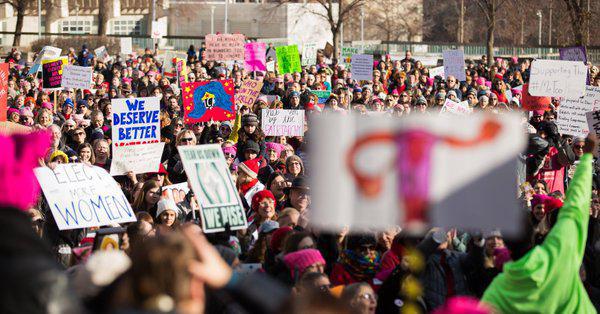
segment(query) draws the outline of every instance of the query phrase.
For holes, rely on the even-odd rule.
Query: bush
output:
[[[61,48],[63,52],[62,55],[65,55],[70,47],[74,48],[76,52],[79,52],[81,48],[84,44],[92,51],[97,48],[102,46],[106,47],[110,55],[118,54],[120,51],[120,41],[118,37],[96,36],[86,36],[82,35],[72,36],[67,35],[63,36],[50,36],[39,39],[31,43],[31,52],[39,52],[45,46],[52,46]]]

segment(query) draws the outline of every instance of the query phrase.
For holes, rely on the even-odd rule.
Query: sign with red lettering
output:
[[[305,111],[303,110],[268,109],[263,109],[261,121],[262,123],[262,128],[266,136],[304,136],[304,121]]]
[[[0,63],[0,121],[7,121],[7,97],[8,87],[9,67],[9,63]]]

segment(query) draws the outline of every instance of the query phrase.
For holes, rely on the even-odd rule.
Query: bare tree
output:
[[[564,0],[567,7],[567,11],[569,15],[572,31],[574,35],[574,44],[579,46],[587,44],[586,36],[584,36],[584,27],[588,19],[590,19],[590,13],[584,6],[584,2],[587,2],[587,6],[590,7],[590,0],[585,1],[583,0]]]
[[[113,6],[113,1],[98,0],[98,4],[99,2],[98,17],[98,35],[107,35],[108,33],[108,24],[111,16],[110,15],[111,10],[112,12]]]
[[[499,10],[508,0],[476,0],[476,2],[479,7],[484,15],[487,25],[486,39],[487,45],[487,58],[490,65],[494,62],[494,35],[496,24],[496,20],[497,14]]]
[[[25,14],[25,10],[29,3],[33,1],[29,0],[0,0],[0,4],[7,4],[11,6],[17,14],[17,18],[15,28],[15,34],[13,40],[13,46],[20,46],[21,38],[21,34],[23,27],[24,18]]]

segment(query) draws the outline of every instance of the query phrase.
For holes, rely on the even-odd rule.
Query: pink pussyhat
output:
[[[433,314],[489,314],[493,311],[487,306],[476,299],[472,297],[463,296],[451,297],[443,306],[442,306],[433,311]]]
[[[0,145],[3,151],[0,161],[0,190],[5,193],[0,193],[0,207],[14,207],[21,210],[26,210],[36,202],[39,195],[39,185],[35,176],[33,170],[38,164],[38,160],[44,156],[50,144],[50,139],[49,132],[40,132],[26,134],[0,135]]]

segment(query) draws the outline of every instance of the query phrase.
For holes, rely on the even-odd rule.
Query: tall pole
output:
[[[228,4],[229,0],[225,0],[225,12],[224,29],[224,33],[228,34]]]
[[[540,10],[537,11],[538,21],[538,45],[541,46],[542,44],[542,11]]]
[[[342,21],[340,29],[340,51],[344,44],[344,24]]]
[[[41,29],[42,27],[41,16],[42,4],[41,6],[42,1],[40,0],[38,0],[38,39],[41,39]]]
[[[549,23],[548,40],[548,45],[551,45],[552,43],[552,1],[550,1],[549,8]]]
[[[465,11],[464,0],[461,0],[460,7],[460,12],[459,31],[459,42],[461,45],[464,41],[464,19]]]
[[[364,6],[361,6],[360,18],[361,28],[361,43],[362,41],[364,46]]]
[[[152,20],[153,22],[156,21],[156,0],[153,0],[152,3]]]
[[[211,6],[211,34],[214,34],[214,18],[215,6],[213,6],[215,5]]]

